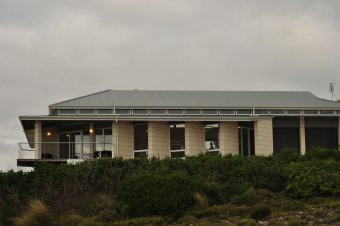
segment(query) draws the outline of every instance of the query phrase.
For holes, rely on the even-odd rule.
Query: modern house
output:
[[[148,157],[182,157],[196,155],[203,153],[214,153],[238,155],[270,155],[285,148],[298,148],[302,154],[315,147],[339,148],[340,136],[340,103],[319,98],[308,92],[274,91],[170,91],[109,90],[49,105],[49,115],[35,116],[19,116],[20,120],[28,142],[19,144],[21,148],[17,162],[18,166],[29,166],[38,161],[45,161],[58,163],[70,161],[80,161],[103,157],[121,157],[125,158]],[[27,150],[33,153],[30,158],[24,157]]]

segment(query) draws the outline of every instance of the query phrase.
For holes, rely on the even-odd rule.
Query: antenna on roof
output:
[[[333,102],[334,96],[335,83],[333,82],[329,84],[329,91],[331,94],[331,99]]]

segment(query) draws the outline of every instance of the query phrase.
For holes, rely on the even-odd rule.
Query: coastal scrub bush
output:
[[[251,211],[250,216],[251,218],[256,220],[260,220],[271,214],[271,209],[266,205],[262,204],[260,205],[254,206],[252,210]]]
[[[122,202],[122,203],[126,205],[126,213],[131,216],[165,215],[178,216],[194,204],[194,200],[193,196],[194,192],[200,191],[200,185],[198,181],[193,178],[179,172],[164,175],[148,173],[143,173],[129,176],[122,183],[118,191],[118,196]]]
[[[338,171],[324,170],[326,169],[314,166],[308,166],[298,171],[294,171],[290,174],[286,191],[287,195],[293,198],[306,198],[316,196],[323,196],[340,195],[340,172]]]
[[[340,151],[337,149],[331,149],[323,148],[317,147],[319,148],[314,148],[311,150],[306,152],[305,157],[307,160],[316,159],[332,159],[338,161],[340,161]]]

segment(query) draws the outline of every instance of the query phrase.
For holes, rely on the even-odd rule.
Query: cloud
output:
[[[2,0],[0,4],[0,79],[1,129],[7,133],[0,133],[0,141],[7,144],[6,149],[16,150],[15,140],[25,140],[17,116],[27,114],[46,114],[48,104],[110,88],[115,89],[168,89],[241,90],[309,90],[322,97],[328,98],[328,82],[335,82],[340,85],[340,70],[338,66],[340,55],[340,2],[335,0],[291,0],[283,1],[261,0],[256,1],[248,0],[235,1],[229,0],[174,0],[170,1],[148,0],[119,0],[115,1],[65,0],[51,2],[42,0]]]

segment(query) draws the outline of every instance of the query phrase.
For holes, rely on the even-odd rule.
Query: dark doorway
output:
[[[338,135],[337,128],[306,128],[305,132],[306,140],[306,150],[308,151],[315,147],[330,148],[338,148]]]
[[[254,133],[253,122],[240,122],[239,125],[239,155],[246,156],[256,155],[255,154],[255,150]]]
[[[300,144],[300,141],[299,128],[288,128],[278,127],[274,127],[273,130],[273,139],[274,149],[274,153],[277,153],[283,149],[287,148],[292,149],[299,148]]]

